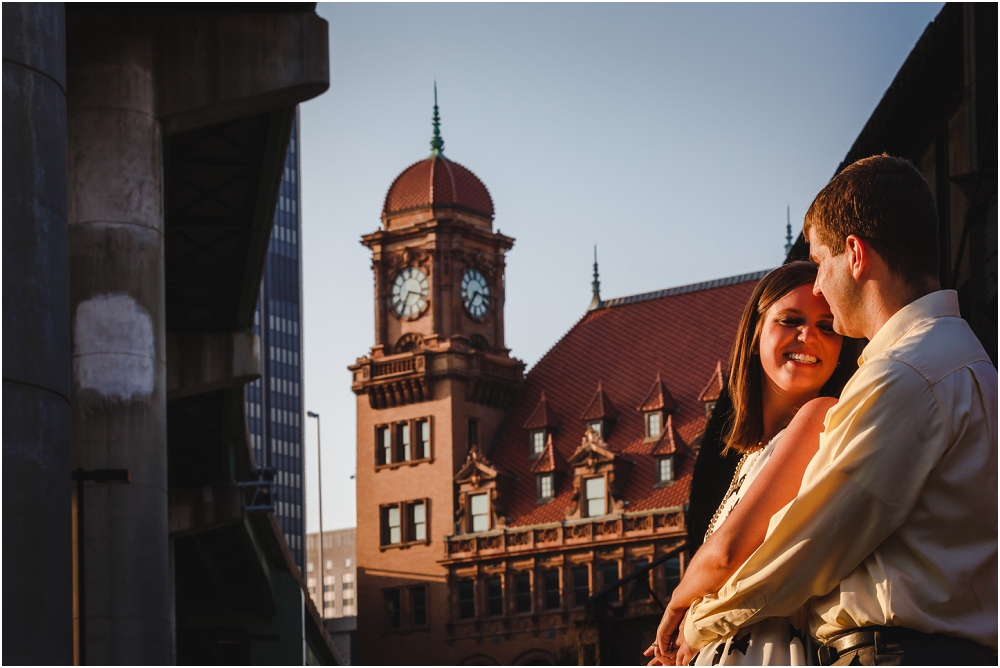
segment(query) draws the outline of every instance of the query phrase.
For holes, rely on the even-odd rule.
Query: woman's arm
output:
[[[837,402],[834,398],[820,397],[809,401],[797,412],[780,440],[766,465],[720,527],[703,544],[689,564],[664,613],[657,635],[660,646],[667,647],[687,607],[698,598],[717,592],[763,542],[771,517],[796,496],[806,467],[817,451],[826,413]]]

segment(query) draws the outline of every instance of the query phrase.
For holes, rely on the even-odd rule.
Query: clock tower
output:
[[[372,254],[374,281],[375,339],[370,352],[351,366],[352,388],[357,398],[357,488],[358,644],[363,664],[399,663],[398,634],[406,634],[407,657],[434,657],[432,663],[449,662],[440,652],[444,649],[449,608],[444,538],[453,534],[463,509],[456,502],[454,478],[473,450],[485,452],[523,382],[523,363],[510,355],[504,339],[505,255],[515,241],[493,229],[494,205],[486,186],[469,170],[445,156],[435,91],[431,155],[405,169],[392,183],[384,200],[380,229],[361,238]],[[500,508],[492,509],[491,526],[505,524]]]

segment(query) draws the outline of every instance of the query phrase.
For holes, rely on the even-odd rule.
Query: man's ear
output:
[[[859,280],[866,272],[870,267],[871,260],[870,256],[871,250],[867,243],[862,239],[853,234],[847,236],[845,240],[845,251],[847,255],[849,266],[852,276],[855,280]]]

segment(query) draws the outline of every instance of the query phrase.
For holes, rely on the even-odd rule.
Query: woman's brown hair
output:
[[[732,371],[729,378],[728,386],[732,407],[729,430],[725,438],[726,443],[723,454],[731,450],[743,453],[757,449],[763,437],[762,370],[759,354],[754,353],[758,346],[763,324],[763,317],[772,305],[796,288],[816,282],[817,264],[807,261],[792,261],[772,271],[758,282],[744,310],[730,358]],[[858,340],[844,337],[837,368],[820,391],[820,396],[838,397],[844,385],[857,369],[857,359],[860,349]]]

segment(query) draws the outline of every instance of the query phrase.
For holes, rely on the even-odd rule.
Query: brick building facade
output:
[[[357,401],[358,465],[358,645],[361,664],[515,664],[592,663],[599,657],[591,596],[636,572],[642,579],[601,597],[622,617],[656,617],[683,569],[686,505],[694,459],[720,389],[723,371],[742,308],[761,273],[604,301],[596,294],[589,311],[528,373],[504,345],[504,257],[515,241],[493,229],[493,203],[485,186],[467,169],[444,157],[436,110],[432,156],[407,168],[391,185],[384,203],[381,229],[362,238],[372,252],[375,283],[375,346],[351,368]]]

